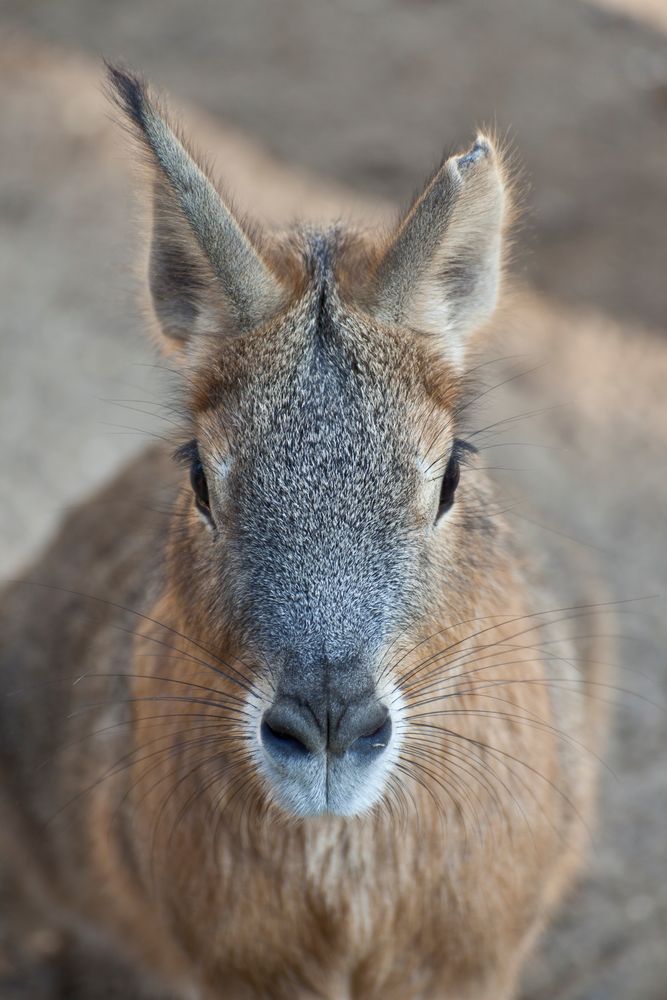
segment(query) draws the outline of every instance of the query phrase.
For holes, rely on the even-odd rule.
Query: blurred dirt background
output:
[[[527,414],[488,439],[488,459],[506,491],[523,502],[511,514],[576,553],[586,552],[598,565],[613,600],[648,599],[621,606],[618,621],[621,694],[603,782],[601,817],[587,876],[568,902],[525,977],[524,1000],[664,1000],[667,995],[667,540],[667,0],[605,0],[596,6],[570,0],[144,0],[1,0],[0,13],[0,574],[19,575],[68,509],[164,427],[160,417],[160,364],[143,336],[136,296],[136,230],[141,230],[125,139],[111,121],[100,90],[101,56],[126,60],[167,91],[241,206],[264,220],[304,215],[384,216],[393,202],[407,198],[443,150],[467,144],[477,123],[491,123],[516,146],[523,168],[524,223],[517,236],[514,271],[525,290],[499,327],[496,355],[493,383],[517,376],[491,396],[481,422]],[[101,958],[71,954],[67,968],[55,962],[51,932],[5,906],[0,923],[0,998],[135,997]],[[6,879],[0,888],[8,905],[15,889]]]

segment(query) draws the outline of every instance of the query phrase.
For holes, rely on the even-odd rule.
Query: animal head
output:
[[[252,666],[252,692],[246,707],[244,736],[267,795],[293,815],[360,814],[379,800],[397,762],[403,736],[400,650],[442,623],[446,608],[472,616],[485,569],[483,503],[481,480],[461,470],[474,449],[460,438],[461,416],[469,396],[467,347],[471,334],[489,318],[495,306],[500,272],[505,196],[501,164],[491,141],[480,134],[469,152],[446,159],[392,232],[381,237],[345,231],[298,228],[283,234],[259,234],[233,212],[140,81],[123,71],[110,69],[114,93],[151,165],[154,210],[148,277],[153,307],[166,350],[183,373],[189,441],[178,452],[190,473],[171,550],[169,582],[187,623],[207,644]]]

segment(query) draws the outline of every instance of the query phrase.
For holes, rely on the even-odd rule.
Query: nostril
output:
[[[392,734],[392,725],[391,718],[388,714],[381,725],[368,734],[360,736],[354,741],[350,747],[351,752],[361,754],[365,756],[377,756],[384,751],[389,744]]]
[[[265,717],[261,724],[260,731],[261,740],[264,747],[272,756],[285,759],[293,759],[310,755],[310,750],[293,732],[289,732],[278,723],[269,723]]]
[[[389,744],[392,736],[392,722],[387,708],[376,700],[350,703],[341,714],[330,712],[325,726],[318,722],[315,712],[292,698],[279,698],[265,713],[261,722],[259,736],[265,753],[279,763],[296,765],[318,755],[328,753],[340,758],[348,753],[360,764],[380,756]]]

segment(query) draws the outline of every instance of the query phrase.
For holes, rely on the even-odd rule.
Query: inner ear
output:
[[[505,201],[502,166],[490,140],[480,135],[469,152],[446,160],[405,215],[381,256],[376,272],[376,300],[379,316],[389,322],[403,324],[439,337],[443,353],[454,363],[460,362],[469,335],[489,317],[495,308],[501,267],[501,248]]]
[[[224,298],[216,290],[216,279],[194,239],[170,214],[159,210],[156,204],[150,249],[148,275],[151,300],[156,317],[164,334],[171,339],[184,342],[194,334],[219,332],[224,328],[226,319]]]
[[[125,70],[109,66],[109,79],[116,103],[121,108],[153,166],[154,223],[150,264],[150,287],[156,314],[164,331],[170,338],[183,341],[196,332],[232,330],[240,334],[256,328],[279,310],[285,302],[286,290],[263,256],[260,242],[250,228],[230,210],[206,172],[173,129],[142,81]],[[220,305],[230,322],[221,323]]]

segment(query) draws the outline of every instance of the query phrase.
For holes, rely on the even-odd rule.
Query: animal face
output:
[[[150,281],[155,313],[186,374],[186,407],[193,439],[179,452],[190,471],[191,491],[184,499],[186,518],[173,561],[175,584],[206,638],[220,634],[253,668],[255,676],[245,735],[268,793],[293,815],[352,814],[368,810],[381,796],[401,748],[401,683],[390,661],[391,646],[414,639],[447,595],[447,584],[461,585],[466,539],[464,520],[454,516],[467,491],[459,477],[466,446],[456,438],[458,413],[465,404],[464,356],[467,332],[489,315],[495,300],[499,264],[502,187],[491,144],[480,138],[468,154],[447,160],[389,240],[380,243],[346,233],[299,230],[261,244],[235,219],[135,79],[112,70],[117,96],[154,160],[155,215]]]
[[[434,404],[426,386],[427,360],[406,339],[378,326],[341,302],[332,269],[317,273],[317,261],[306,260],[314,276],[305,293],[276,326],[260,336],[243,338],[220,356],[221,382],[209,386],[213,405],[202,414],[190,462],[201,463],[207,486],[206,506],[197,525],[202,575],[209,575],[208,591],[223,595],[228,606],[215,612],[236,628],[238,645],[268,667],[272,701],[257,720],[260,764],[279,790],[280,799],[294,812],[352,812],[373,803],[400,732],[397,715],[387,709],[396,694],[388,680],[377,683],[381,658],[397,632],[419,618],[424,602],[424,584],[436,534],[447,534],[444,512],[438,520],[443,477],[427,471],[427,421]],[[451,414],[438,405],[439,446],[452,453]],[[315,252],[305,239],[304,255]]]

